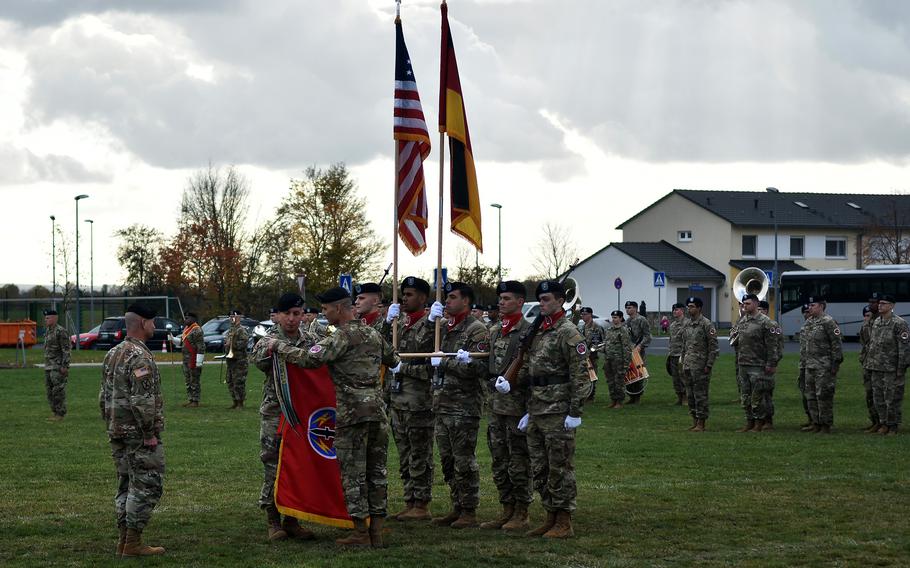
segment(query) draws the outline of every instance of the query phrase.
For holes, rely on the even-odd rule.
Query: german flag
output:
[[[480,205],[476,173],[456,59],[447,16],[447,6],[444,1],[441,5],[442,21],[440,89],[439,112],[439,131],[448,134],[450,158],[451,230],[473,244],[478,251],[482,252],[482,230]]]

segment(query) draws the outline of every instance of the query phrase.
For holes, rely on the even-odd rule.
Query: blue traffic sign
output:
[[[442,282],[441,286],[444,287],[448,283],[447,274],[447,268],[443,266],[441,270],[442,272]],[[437,281],[436,276],[437,270],[434,269],[434,278],[432,286],[432,289],[435,290],[437,286]]]
[[[666,277],[665,272],[654,272],[653,286],[658,288],[666,286]]]
[[[623,283],[621,278],[617,277],[614,281],[614,287],[619,291],[622,287]]]
[[[774,274],[773,270],[771,271],[765,271],[765,273],[767,277],[770,284],[770,287],[773,288],[774,286]]]
[[[352,278],[351,274],[341,274],[339,278],[339,286],[345,289],[350,293],[352,292]]]

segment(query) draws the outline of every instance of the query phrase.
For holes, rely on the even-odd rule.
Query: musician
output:
[[[666,367],[667,373],[671,376],[674,390],[677,396],[676,406],[688,405],[686,392],[687,390],[682,378],[682,374],[679,362],[682,351],[684,339],[682,334],[685,323],[685,305],[676,302],[672,307],[672,321],[669,325],[669,349],[666,361]]]
[[[582,307],[580,310],[580,317],[583,323],[582,331],[588,350],[589,359],[592,369],[597,369],[597,352],[593,348],[600,345],[604,342],[604,330],[599,324],[594,321],[593,314],[593,309],[589,307]],[[589,400],[593,401],[595,396],[596,386],[596,381],[592,385],[590,398]]]
[[[646,349],[649,345],[651,341],[650,327],[647,318],[638,313],[638,303],[634,301],[626,301],[625,308],[628,318],[626,324],[629,328],[631,338],[633,345],[633,351],[638,352],[641,358],[643,366],[646,366]],[[631,395],[628,404],[637,404],[640,400],[643,391],[637,394]]]
[[[604,347],[604,373],[612,402],[609,408],[614,409],[620,409],[624,407],[622,403],[625,397],[625,377],[632,360],[632,343],[628,327],[624,324],[623,311],[616,310],[611,313],[611,327],[605,330]]]
[[[364,325],[372,327],[378,332],[382,333],[383,325],[386,321],[382,316],[381,305],[382,307],[382,291],[380,286],[376,283],[368,282],[369,283],[355,284],[353,290],[356,296],[354,303],[355,313]]]
[[[874,402],[871,380],[869,371],[865,368],[865,360],[868,352],[868,348],[871,337],[871,325],[878,316],[878,306],[880,295],[878,292],[874,292],[869,296],[868,305],[863,308],[863,318],[864,322],[861,328],[859,336],[861,345],[860,357],[860,362],[863,367],[863,384],[865,392],[866,405],[870,419],[870,426],[864,430],[868,433],[875,433],[880,427],[880,422]]]
[[[763,428],[768,414],[767,393],[771,389],[778,362],[780,358],[777,337],[780,331],[766,315],[759,313],[759,298],[754,294],[745,294],[742,301],[744,313],[734,327],[737,345],[736,349],[741,399],[742,406],[746,417],[746,425],[737,432],[760,432]]]
[[[527,390],[517,389],[505,394],[500,393],[493,388],[489,406],[490,414],[488,424],[487,439],[492,461],[492,474],[499,496],[502,512],[498,518],[481,524],[481,528],[511,531],[526,531],[529,527],[528,507],[532,499],[530,483],[530,469],[526,434],[518,429],[519,420],[527,413]],[[491,328],[489,367],[490,387],[494,386],[496,377],[503,375],[517,355],[521,338],[531,325],[522,315],[522,309],[526,296],[526,287],[518,281],[506,281],[498,283],[499,305],[502,321]]]
[[[767,395],[766,404],[768,408],[768,414],[762,431],[769,431],[773,430],[773,418],[775,411],[773,400],[773,393],[776,382],[776,378],[771,382],[771,387]],[[766,316],[770,318],[770,303],[764,299],[759,302],[759,311]],[[778,352],[782,359],[784,352],[785,339],[781,329],[781,332],[777,334]],[[776,329],[780,329],[779,323],[771,318],[772,323]]]
[[[231,327],[225,335],[225,348],[230,357],[226,357],[227,366],[226,381],[233,403],[230,409],[243,409],[246,392],[246,382],[248,371],[248,362],[247,345],[249,338],[249,332],[241,323],[244,314],[239,310],[235,309],[230,312]]]
[[[688,406],[693,423],[689,430],[695,432],[704,432],[709,414],[709,387],[711,372],[719,352],[715,326],[702,314],[703,300],[697,297],[690,297],[685,301],[689,317],[685,320],[682,333],[683,341],[680,364],[687,393]]]

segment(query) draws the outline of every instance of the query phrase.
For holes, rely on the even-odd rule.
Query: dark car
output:
[[[206,352],[223,352],[225,340],[224,335],[230,328],[231,324],[229,316],[218,316],[209,320],[202,325]],[[259,322],[247,317],[241,318],[241,323],[251,335]]]
[[[122,316],[105,318],[102,322],[99,330],[98,339],[95,345],[97,349],[109,349],[123,341],[126,337],[125,318]],[[153,337],[145,342],[148,347],[153,350],[161,350],[162,344],[167,342],[168,333],[178,336],[183,327],[173,319],[160,316],[154,318],[155,328]]]
[[[97,349],[96,344],[99,336],[100,326],[99,324],[87,332],[84,332],[79,335],[80,343],[79,349]],[[71,346],[74,350],[76,347],[76,336],[71,334],[70,339]]]

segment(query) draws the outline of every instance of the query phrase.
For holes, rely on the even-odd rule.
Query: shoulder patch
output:
[[[476,344],[477,350],[480,352],[488,352],[489,350],[489,344],[484,342],[480,342]]]
[[[838,328],[840,327],[835,327],[833,333],[838,336],[841,335],[841,330]]]
[[[579,355],[585,355],[587,352],[587,347],[585,343],[583,342],[579,342],[576,346],[576,350]]]
[[[901,333],[900,338],[904,341],[908,341],[906,340],[910,339],[910,333],[909,335],[907,331],[905,331]]]
[[[708,335],[714,336],[716,335],[716,331],[714,327],[710,327],[708,333],[710,334]]]
[[[309,352],[313,354],[317,354],[323,351],[323,347],[318,344],[314,344],[309,350]]]

